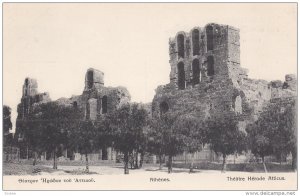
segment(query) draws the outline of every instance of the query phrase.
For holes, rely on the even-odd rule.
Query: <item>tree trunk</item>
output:
[[[134,168],[137,169],[138,169],[138,150],[137,152],[136,150],[135,155]]]
[[[159,170],[162,170],[162,155],[160,153],[159,158]]]
[[[223,159],[222,172],[225,172],[226,170],[226,165],[227,167],[226,162],[226,154],[223,154]]]
[[[128,163],[128,152],[125,152],[124,155],[124,174],[129,174]]]
[[[191,163],[190,168],[190,169],[189,173],[193,173],[194,172],[193,168],[194,170],[194,153],[192,153]]]
[[[88,153],[87,152],[85,153],[86,159],[86,173],[89,173],[89,166],[88,157]]]
[[[13,160],[13,151],[12,153],[13,149],[11,144],[10,147],[10,160]]]
[[[35,166],[37,161],[37,153],[35,151],[34,154],[33,166]]]
[[[55,147],[55,149],[53,153],[53,161],[54,159],[53,165],[53,169],[57,169],[57,160],[55,159],[57,159],[56,155],[57,147]]]
[[[141,154],[140,163],[139,168],[142,168],[144,159],[144,151],[142,151]]]
[[[26,159],[29,160],[29,153],[28,144],[26,147]]]
[[[296,150],[294,151],[292,151],[292,166],[293,170],[297,170],[297,154]]]
[[[168,160],[168,173],[172,173],[172,156],[169,155]]]
[[[268,173],[265,163],[264,156],[262,156],[262,161],[265,173]]]

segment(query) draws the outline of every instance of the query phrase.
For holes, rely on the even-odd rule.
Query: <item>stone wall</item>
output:
[[[126,103],[129,103],[131,98],[128,90],[124,87],[104,87],[104,73],[95,69],[89,68],[86,73],[84,83],[85,81],[85,86],[82,94],[73,96],[70,98],[61,98],[52,102],[54,102],[64,107],[77,107],[82,110],[84,115],[80,119],[97,120],[100,116],[113,111],[117,108]],[[34,79],[26,78],[23,87],[23,94],[21,100],[21,102],[18,106],[18,116],[17,121],[23,120],[27,120],[26,118],[31,111],[36,107],[43,103],[51,102],[51,100],[48,93],[38,93],[38,82]],[[115,153],[109,148],[104,150],[108,152],[108,158],[111,159]],[[16,139],[18,142],[18,138],[24,138],[25,133],[19,132],[16,133],[17,137]],[[20,148],[25,148],[21,141],[19,143]]]
[[[175,38],[170,38],[169,45],[170,64],[171,68],[170,77],[170,83],[157,87],[155,95],[152,102],[152,111],[153,117],[157,117],[165,112],[175,112],[181,114],[185,114],[189,113],[203,120],[211,116],[225,115],[233,112],[239,121],[239,127],[240,131],[244,131],[247,124],[255,121],[263,110],[265,106],[279,98],[282,104],[282,99],[286,100],[297,97],[297,80],[295,75],[290,74],[285,76],[285,82],[277,81],[273,81],[257,80],[248,78],[248,71],[240,66],[240,41],[239,30],[231,26],[214,24],[210,23],[203,28],[195,27],[188,33],[181,31],[176,34]],[[193,74],[193,62],[196,58],[199,62],[200,75]],[[209,66],[209,56],[213,57],[214,61],[214,70],[213,74],[208,74]],[[184,63],[184,87],[180,81],[183,77],[179,65]],[[196,29],[199,33],[199,40],[192,34]],[[195,85],[194,80],[194,76],[200,77]],[[197,49],[198,53],[195,56],[193,47]],[[195,40],[199,46],[195,47]],[[184,45],[184,52],[180,49]],[[209,43],[208,39],[214,40]]]

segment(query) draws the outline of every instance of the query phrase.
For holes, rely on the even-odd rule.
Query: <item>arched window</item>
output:
[[[192,63],[193,80],[193,85],[199,84],[200,82],[200,64],[198,59],[194,59]]]
[[[214,75],[214,60],[213,56],[208,56],[207,59],[207,75],[210,76]]]
[[[242,100],[240,96],[237,96],[235,99],[234,105],[234,109],[237,114],[242,114]]]
[[[207,51],[212,50],[213,50],[213,27],[211,26],[207,26],[206,30],[207,42]]]
[[[185,75],[184,64],[181,62],[180,62],[177,67],[178,81],[178,88],[181,89],[185,89]]]
[[[102,114],[108,113],[107,112],[107,96],[103,96],[102,101]]]
[[[87,74],[87,77],[88,87],[90,90],[93,86],[94,80],[93,74],[94,76],[93,71],[89,71]]]
[[[192,33],[192,37],[193,51],[193,55],[198,55],[200,54],[200,50],[199,35],[199,31],[198,29],[194,29]]]
[[[102,109],[101,104],[101,100],[99,97],[97,100],[97,114],[100,114],[101,112],[101,107]]]
[[[25,80],[25,96],[29,95],[28,94],[28,88],[29,82],[27,77]]]
[[[76,108],[78,107],[77,101],[74,101],[73,103],[73,107]]]
[[[160,113],[162,114],[166,113],[169,109],[169,106],[168,105],[165,101],[161,103],[160,106]]]
[[[184,57],[184,50],[185,46],[184,45],[184,36],[181,34],[180,33],[177,37],[177,41],[178,53],[178,58],[182,57],[183,59]]]

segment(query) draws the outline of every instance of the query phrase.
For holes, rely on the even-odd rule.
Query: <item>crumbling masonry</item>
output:
[[[55,101],[57,103],[66,107],[79,107],[84,113],[83,119],[91,120],[95,120],[101,116],[109,112],[114,110],[122,104],[130,102],[130,95],[127,89],[123,87],[104,87],[104,73],[98,70],[90,68],[87,72],[85,76],[85,87],[83,91],[82,95],[77,96],[73,96],[70,98],[61,98]],[[48,93],[38,93],[37,87],[38,87],[36,80],[28,78],[26,78],[23,87],[23,96],[22,94],[21,102],[18,106],[18,115],[17,120],[26,120],[29,114],[34,108],[40,104],[45,103],[51,101]],[[96,160],[114,160],[116,157],[114,150],[109,147],[105,149],[100,149],[99,152],[90,155],[90,158]],[[27,151],[25,141],[23,142],[24,137],[26,133],[23,133],[21,129],[15,134],[17,138],[21,151],[21,158],[26,158],[26,156],[31,156],[31,153],[25,152]],[[71,159],[84,159],[79,153],[73,152],[67,152],[66,148],[64,152],[64,157],[68,157]],[[45,158],[51,158],[49,153]]]
[[[195,27],[189,32],[185,32],[181,31],[176,34],[175,38],[171,38],[169,42],[169,51],[171,71],[170,74],[170,83],[157,88],[152,104],[152,111],[154,116],[160,115],[161,113],[170,112],[190,113],[204,120],[212,116],[225,115],[230,112],[234,112],[239,121],[239,127],[241,131],[245,131],[246,125],[258,118],[260,113],[267,104],[296,98],[296,90],[297,84],[295,75],[286,75],[284,82],[278,81],[268,82],[264,80],[256,80],[248,78],[247,70],[241,67],[240,63],[240,40],[239,29],[233,27],[228,25],[222,25],[211,23],[203,27]],[[208,159],[213,160],[217,157],[206,147],[202,152],[197,154],[197,159]]]
[[[244,132],[246,125],[256,120],[267,104],[287,104],[296,99],[297,94],[296,90],[297,86],[296,75],[286,75],[284,82],[278,81],[274,81],[268,82],[264,80],[256,80],[248,78],[247,70],[241,67],[240,63],[240,44],[239,29],[226,25],[222,25],[211,23],[203,27],[195,27],[189,32],[178,32],[175,37],[170,39],[169,44],[169,51],[171,71],[170,72],[170,83],[158,87],[152,102],[152,114],[154,117],[158,116],[162,113],[171,112],[190,113],[204,120],[212,116],[224,115],[234,112],[239,122],[239,129]],[[130,102],[130,95],[126,88],[122,87],[113,88],[104,86],[104,74],[100,71],[93,69],[88,69],[85,78],[85,86],[82,95],[59,99],[55,102],[70,107],[79,107],[85,112],[82,118],[95,120],[100,116],[119,107],[123,103]],[[26,78],[23,88],[23,93],[20,104],[18,106],[18,116],[17,120],[24,120],[33,108],[37,105],[51,101],[47,93],[37,93],[37,82],[33,79]],[[215,154],[211,152],[207,145],[201,152],[196,154],[195,158],[205,160],[214,160],[218,158]],[[96,154],[96,159],[114,159],[113,153],[113,149],[104,149]],[[21,148],[21,156],[26,154],[25,146],[22,147],[22,138],[24,138],[24,133],[16,132]],[[188,155],[178,156],[175,159],[179,160]],[[69,153],[64,156],[69,158]]]

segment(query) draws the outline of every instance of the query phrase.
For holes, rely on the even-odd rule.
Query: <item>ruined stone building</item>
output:
[[[246,125],[256,119],[265,106],[269,103],[279,99],[287,99],[296,97],[296,76],[287,74],[284,82],[276,81],[268,82],[264,80],[257,80],[248,78],[247,70],[241,67],[240,54],[240,38],[239,29],[228,25],[223,25],[211,23],[203,27],[195,27],[189,32],[179,31],[169,42],[169,51],[171,71],[170,72],[170,83],[158,87],[152,103],[152,111],[154,116],[159,116],[161,113],[170,112],[190,113],[204,120],[212,116],[223,115],[234,112],[239,122],[239,129],[245,132]],[[202,152],[197,154],[197,159],[214,160],[215,156],[206,145]]]
[[[203,27],[195,27],[189,32],[180,31],[175,36],[169,40],[170,72],[170,82],[165,85],[158,86],[152,102],[151,109],[152,116],[155,117],[167,112],[179,112],[185,114],[192,114],[199,118],[204,120],[210,117],[234,113],[239,122],[239,130],[245,131],[246,126],[257,119],[267,104],[286,104],[291,100],[295,100],[297,94],[296,90],[297,86],[296,76],[292,75],[286,75],[284,82],[278,81],[270,81],[251,79],[247,76],[248,71],[241,67],[240,54],[240,38],[239,29],[228,25],[223,25],[211,23]],[[85,76],[85,86],[82,94],[68,98],[62,98],[55,101],[60,104],[72,107],[80,107],[84,113],[83,119],[95,120],[100,116],[112,111],[122,104],[130,101],[130,95],[126,88],[122,87],[113,88],[104,86],[104,74],[100,71],[93,69],[88,69]],[[35,105],[51,101],[47,93],[38,93],[37,88],[37,82],[33,79],[26,78],[23,88],[23,94],[18,109],[18,116],[17,120],[24,120]],[[207,146],[203,150],[196,155],[196,158],[204,160],[214,160],[218,158]],[[113,150],[109,149],[103,149],[96,154],[96,159],[113,159]],[[22,132],[15,133],[22,143],[23,134]],[[181,160],[182,156],[178,156],[175,159]]]
[[[91,120],[95,120],[101,116],[109,112],[114,110],[122,104],[130,101],[130,95],[127,89],[123,87],[104,87],[104,73],[95,69],[91,68],[87,70],[85,77],[85,86],[82,94],[77,96],[73,96],[70,98],[61,98],[53,102],[57,103],[66,107],[79,107],[84,113],[83,119]],[[36,106],[43,103],[50,102],[51,100],[48,93],[38,93],[38,88],[37,81],[34,79],[26,78],[23,87],[23,92],[21,102],[18,106],[18,114],[17,121],[23,120],[27,120],[29,114],[34,108]],[[92,154],[90,155],[92,159],[97,159],[110,160],[115,159],[115,155],[112,149],[109,147],[106,149],[99,149],[99,153]],[[26,158],[28,153],[26,147],[25,141],[23,141],[25,134],[21,129],[16,134],[17,138],[21,151],[21,158]],[[63,156],[73,159],[81,159],[81,155],[78,153],[68,153],[66,149]]]

